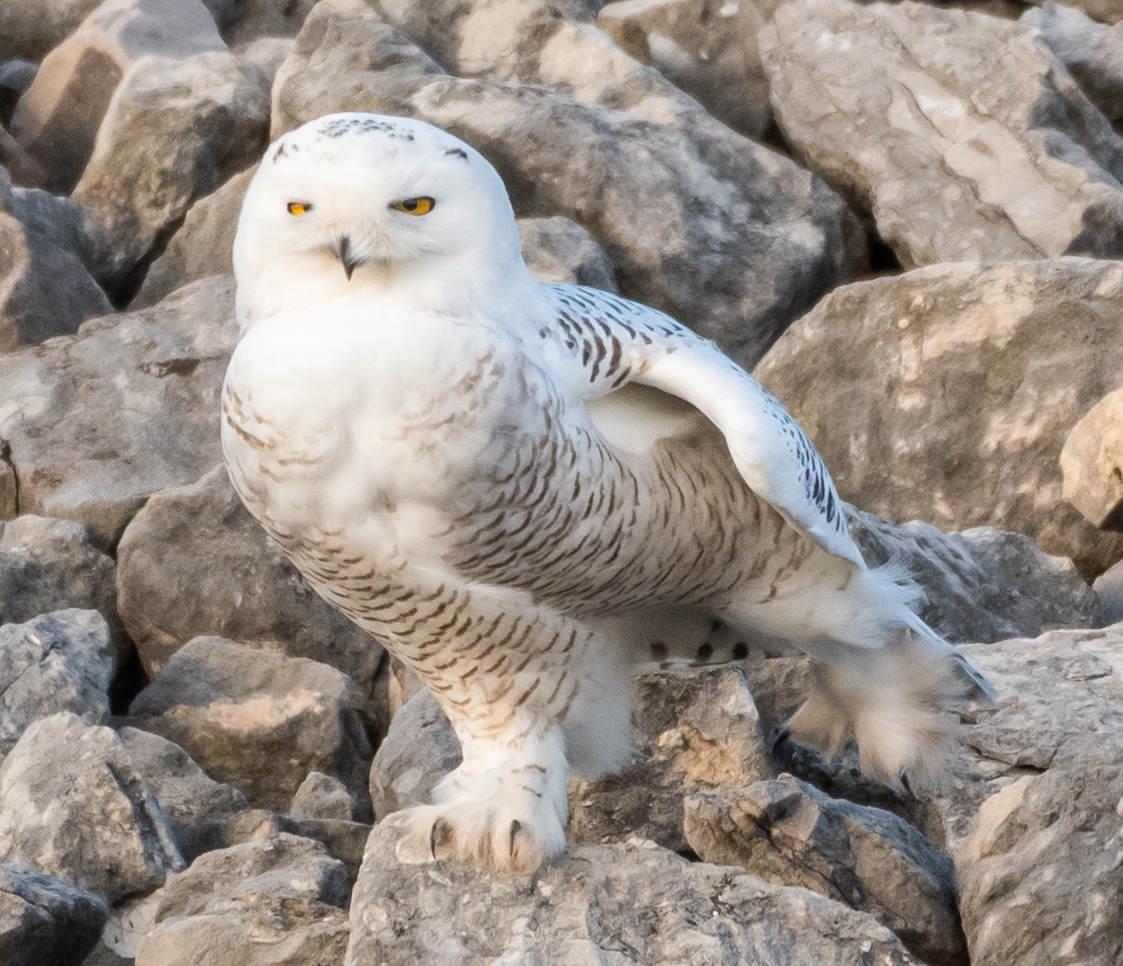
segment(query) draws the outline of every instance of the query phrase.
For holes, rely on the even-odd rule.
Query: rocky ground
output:
[[[1123,2],[1080,0],[1079,8],[1001,0],[952,5],[811,0],[114,0],[5,0],[0,5],[0,782],[0,962],[14,966],[334,966],[338,964],[934,964],[1123,964],[1123,602],[1123,229]],[[269,138],[342,108],[412,115],[451,129],[493,160],[512,191],[527,259],[538,277],[610,288],[674,313],[755,371],[805,425],[832,469],[867,560],[904,562],[927,591],[922,614],[995,683],[994,704],[960,707],[961,741],[940,789],[908,799],[860,776],[851,751],[829,762],[776,737],[808,686],[804,659],[754,657],[730,666],[653,669],[639,679],[634,763],[620,776],[570,783],[570,851],[531,878],[497,878],[454,865],[402,866],[394,858],[394,810],[420,801],[460,755],[445,717],[376,643],[315,597],[239,504],[219,462],[217,393],[236,335],[229,251],[243,191]]]

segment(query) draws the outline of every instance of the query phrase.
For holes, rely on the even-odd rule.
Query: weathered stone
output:
[[[1067,254],[1123,257],[1123,141],[1081,92],[1055,55],[1023,24],[974,12],[909,2],[860,4],[847,0],[796,0],[783,4],[760,34],[761,54],[771,79],[773,104],[782,131],[797,152],[857,209],[872,216],[878,231],[906,268],[943,262],[1051,258]]]
[[[1101,765],[1075,770],[1061,759],[1042,776],[1024,776],[983,804],[976,828],[955,854],[962,897],[960,904],[974,966],[1050,966],[1061,962],[1111,965],[1123,960],[1123,933],[1117,912],[1123,905],[1123,877],[1120,873],[1121,854],[1120,815],[1123,810],[1123,770],[1118,766],[1121,745],[1117,743]]]
[[[112,559],[91,545],[86,529],[78,523],[41,517],[29,514],[0,525],[0,624],[20,623],[49,612],[75,608],[98,611],[114,629],[119,626],[116,602],[116,568]]]
[[[45,4],[40,0],[6,0],[0,7],[0,59],[18,58],[38,62],[79,26],[83,20],[103,0],[52,0]]]
[[[12,123],[12,134],[48,172],[50,190],[66,194],[77,183],[94,147],[95,138],[117,87],[131,66],[147,54],[176,59],[225,47],[208,12],[199,0],[105,0],[84,19],[73,34],[46,55],[34,83],[18,104]]]
[[[449,962],[472,966],[498,962],[525,963],[618,962],[662,966],[687,962],[701,966],[731,963],[766,964],[772,966],[918,963],[891,933],[871,918],[807,890],[769,884],[741,870],[688,862],[673,853],[637,839],[618,845],[576,847],[529,878],[481,876],[472,866],[444,862],[432,867],[399,864],[393,855],[399,833],[390,820],[373,831],[352,900],[352,934],[346,962],[352,966],[369,963],[399,964]]]
[[[354,798],[359,816],[370,815],[366,784],[371,752],[359,713],[364,701],[354,683],[344,673],[319,663],[212,637],[194,639],[174,654],[130,708],[130,721],[144,730],[156,732],[179,745],[213,777],[239,788],[253,804],[284,811],[309,771],[317,770],[340,779]]]
[[[1095,405],[1071,428],[1060,454],[1060,464],[1063,475],[1063,496],[1096,527],[1116,531],[1123,530],[1123,450],[1123,390],[1114,390]]]
[[[202,0],[211,12],[225,40],[233,46],[248,45],[258,38],[293,37],[299,32],[309,12],[317,0]]]
[[[1112,121],[1123,119],[1123,26],[1108,27],[1093,20],[1080,10],[1047,0],[1042,5],[1030,7],[1021,18],[1022,23],[1033,30],[1064,64],[1090,100]]]
[[[24,623],[6,623],[0,626],[0,756],[10,752],[20,737],[33,722],[61,712],[71,712],[85,725],[104,725],[109,715],[108,691],[114,668],[115,651],[105,619],[95,611],[73,609],[44,614]]]
[[[269,35],[259,37],[238,50],[239,54],[245,61],[254,65],[264,74],[271,85],[280,67],[292,51],[295,44],[295,29],[291,37]]]
[[[760,58],[756,35],[765,21],[757,4],[748,0],[618,0],[599,9],[596,23],[628,54],[640,62],[656,67],[668,80],[697,99],[714,116],[745,136],[757,138],[764,134],[771,120],[768,80]]]
[[[7,966],[79,966],[96,943],[108,915],[108,910],[103,900],[64,881],[17,864],[0,864],[0,960]]]
[[[149,674],[156,674],[183,643],[202,635],[217,635],[319,661],[349,674],[364,696],[364,713],[381,732],[388,725],[384,677],[379,671],[385,654],[379,644],[308,588],[303,578],[245,509],[230,484],[224,467],[219,464],[196,483],[155,493],[128,526],[118,546],[118,592],[122,618]]]
[[[0,355],[0,384],[6,388],[0,415],[0,438],[10,445],[9,462],[19,479],[18,512],[77,520],[87,526],[95,546],[111,547],[148,495],[167,486],[192,482],[222,459],[218,439],[219,394],[227,361],[236,339],[232,279],[217,278],[186,287],[153,309],[89,321],[76,337],[56,339],[43,346]]]
[[[17,185],[40,188],[48,182],[48,176],[41,164],[33,157],[5,130],[0,127],[0,163],[10,176],[13,183]]]
[[[924,590],[918,609],[920,616],[949,642],[991,642],[1010,638],[1036,636],[1050,629],[1096,627],[1104,623],[1097,594],[1082,580],[1069,559],[1045,555],[1029,537],[984,526],[949,534],[919,520],[896,526],[847,506],[850,531],[870,567],[894,561]]]
[[[36,233],[25,229],[13,216],[0,211],[0,353],[14,351],[18,346],[34,345],[54,336],[75,333],[84,320],[113,311],[108,298],[77,258]]]
[[[354,816],[355,804],[346,787],[337,779],[317,771],[310,771],[294,796],[288,812],[293,818],[303,820],[338,820],[351,821]]]
[[[269,121],[269,83],[263,72],[228,51],[213,51],[178,60],[148,55],[135,63],[122,80],[103,121],[92,156],[72,196],[87,209],[93,227],[95,256],[92,273],[109,291],[128,298],[140,281],[129,276],[142,261],[161,249],[195,200],[213,192],[228,178],[256,162],[265,148]]]
[[[360,0],[324,0],[314,9],[274,84],[273,132],[275,136],[325,113],[347,109],[410,115],[443,127],[480,149],[504,176],[517,215],[562,215],[579,222],[603,245],[614,266],[621,293],[663,309],[712,338],[743,363],[752,364],[786,325],[830,286],[851,275],[864,260],[864,239],[841,201],[805,169],[732,132],[658,74],[627,57],[601,31],[562,17],[545,1],[489,8],[484,4],[381,4],[436,58],[475,76],[465,80],[443,73],[436,63]]]
[[[29,726],[0,768],[0,861],[23,862],[49,874],[62,877],[113,902],[131,894],[148,891],[163,884],[166,874],[182,866],[168,823],[117,735],[107,727],[86,727],[74,714],[62,713],[38,721]]]
[[[226,826],[234,814],[249,808],[244,795],[232,786],[214,781],[177,745],[158,735],[126,726],[119,733],[130,759],[147,784],[164,813],[181,855],[189,863],[202,853],[227,846]]]
[[[32,84],[38,69],[38,65],[24,60],[8,60],[0,64],[0,123],[5,129],[9,126],[18,100]],[[10,8],[5,6],[4,13]]]
[[[960,264],[932,267],[837,289],[783,335],[755,374],[780,399],[813,439],[844,499],[885,519],[921,519],[950,531],[986,525],[1031,535],[1046,553],[1071,558],[1085,577],[1093,577],[1123,555],[1123,537],[1097,531],[1063,497],[1059,456],[1067,434],[1092,405],[1123,382],[1123,263],[1066,258],[988,266]]]
[[[1123,620],[1123,561],[1115,564],[1096,579],[1093,584],[1093,588],[1100,600],[1102,609],[1104,625],[1116,624]]]
[[[85,266],[92,263],[93,249],[89,236],[90,226],[86,210],[70,198],[52,194],[42,189],[15,186],[8,190],[0,185],[0,208],[17,219],[23,226],[27,234],[36,236],[45,242],[73,255]],[[0,172],[0,182],[5,177]]]
[[[563,217],[518,219],[518,227],[523,257],[531,273],[538,282],[551,284],[562,283],[592,286],[612,292],[616,291],[612,266],[603,250],[586,230],[576,223]]]
[[[719,865],[738,865],[770,882],[807,888],[869,914],[894,932],[915,955],[932,965],[966,963],[967,949],[956,906],[955,876],[951,857],[939,851],[924,836],[894,814],[833,799],[788,775],[777,780],[760,782],[749,787],[695,795],[686,799],[684,828],[687,841],[703,861]]]

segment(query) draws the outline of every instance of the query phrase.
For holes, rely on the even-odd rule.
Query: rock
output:
[[[1096,579],[1093,584],[1093,588],[1100,600],[1101,604],[1104,625],[1113,624],[1123,621],[1123,562],[1115,564]]]
[[[114,631],[120,627],[116,603],[116,567],[112,559],[91,545],[88,532],[81,524],[27,514],[5,523],[0,522],[0,624],[20,623],[50,612],[74,608],[99,611]]]
[[[1113,24],[1123,21],[1123,5],[1117,0],[1074,0],[1069,5],[1082,11],[1095,20],[1108,24]]]
[[[242,58],[256,67],[264,74],[271,85],[280,67],[292,51],[295,44],[295,30],[292,36],[261,36],[239,49],[239,53]]]
[[[214,192],[194,202],[188,210],[181,228],[175,233],[162,253],[149,268],[139,292],[130,304],[131,309],[143,308],[156,304],[172,292],[190,282],[216,275],[233,275],[232,248],[243,197],[255,170],[255,166],[232,177]]]
[[[86,210],[70,198],[52,194],[42,189],[16,186],[9,191],[0,186],[0,209],[15,217],[23,226],[27,234],[36,236],[53,246],[73,255],[85,266],[93,262],[93,246],[89,235],[91,228]]]
[[[24,60],[7,60],[0,64],[0,123],[5,129],[9,126],[18,100],[30,87],[38,70],[38,65]],[[0,14],[1,20],[4,14]]]
[[[194,201],[215,191],[228,178],[257,162],[266,145],[269,120],[269,84],[263,72],[228,51],[211,51],[179,60],[148,56],[136,62],[122,80],[103,121],[92,156],[72,196],[87,209],[94,228],[96,260],[91,272],[108,290],[128,300],[141,281],[129,275],[151,255],[159,253]],[[123,196],[120,185],[132,186]]]
[[[163,884],[166,874],[183,866],[167,822],[116,733],[105,727],[87,727],[74,714],[62,713],[32,723],[0,767],[0,861],[22,862],[72,882],[113,902],[131,894],[146,892]]]
[[[410,115],[445,128],[480,149],[504,176],[517,215],[561,215],[581,223],[608,252],[622,293],[662,309],[714,339],[741,362],[752,365],[790,320],[833,284],[851,275],[864,262],[864,239],[839,199],[807,172],[725,127],[657,74],[627,57],[598,30],[557,16],[546,2],[504,7],[501,16],[485,5],[448,4],[446,20],[435,5],[382,4],[432,55],[473,75],[470,79],[445,75],[433,60],[359,0],[323,0],[309,17],[293,51],[274,81],[273,136],[326,113],[347,109]]]
[[[563,217],[518,219],[518,227],[523,257],[531,273],[537,281],[547,284],[574,284],[594,287],[612,292],[616,291],[612,265],[595,239],[577,223]]]
[[[108,298],[79,260],[71,253],[57,247],[41,236],[24,228],[17,219],[0,211],[0,322],[0,353],[14,351],[18,346],[36,345],[54,336],[75,333],[84,320],[113,311]]]
[[[47,183],[48,175],[41,165],[5,130],[0,127],[0,163],[10,176],[13,183],[18,185],[39,188]]]
[[[240,789],[252,804],[278,810],[286,809],[309,771],[316,770],[340,779],[354,799],[359,817],[370,816],[365,784],[372,753],[359,714],[363,701],[358,689],[346,675],[326,665],[212,637],[195,639],[176,652],[130,707],[130,722],[144,730],[160,734],[179,745],[213,777]]]
[[[731,3],[724,0],[618,0],[599,9],[597,23],[630,57],[657,68],[668,80],[698,100],[713,116],[747,137],[758,138],[765,133],[771,120],[768,80],[760,58],[756,35],[765,21],[757,3],[740,0]]]
[[[498,962],[631,962],[654,966],[677,964],[767,963],[771,966],[918,963],[890,932],[871,918],[807,890],[769,884],[741,870],[688,862],[675,854],[637,839],[618,845],[575,847],[531,877],[487,877],[469,866],[447,862],[432,866],[401,865],[393,856],[399,832],[389,821],[373,830],[352,900],[352,934],[346,964],[454,962],[466,966]]]
[[[1120,874],[1120,804],[1123,800],[1123,770],[1118,766],[1119,744],[1114,745],[1114,760],[1088,769],[1070,769],[1063,759],[1041,776],[1026,775],[985,802],[980,811],[977,827],[956,853],[956,866],[962,895],[961,906],[974,966],[1045,966],[1059,962],[1115,963],[1123,956],[1123,940],[1114,911],[1123,903],[1123,878]]]
[[[47,5],[38,0],[6,0],[0,7],[0,60],[18,58],[38,62],[81,24],[84,18],[99,5],[102,0],[53,0]]]
[[[68,194],[80,178],[93,149],[96,135],[119,83],[132,66],[147,54],[176,59],[225,48],[205,7],[197,0],[107,0],[100,4],[84,4],[86,10],[92,10],[71,35],[46,55],[34,83],[18,104],[12,123],[12,134],[49,173],[49,189],[59,194]],[[140,186],[132,183],[130,193]],[[71,9],[79,7],[71,0]]]
[[[1016,637],[1036,636],[1050,629],[1098,627],[1104,622],[1097,594],[1082,580],[1069,559],[1045,555],[1029,537],[982,526],[956,533],[947,533],[919,520],[896,526],[847,506],[851,534],[870,567],[893,561],[904,569],[925,592],[917,610],[924,621],[950,642],[990,642]]]
[[[1123,26],[1108,27],[1096,22],[1079,10],[1047,0],[1042,5],[1030,7],[1021,17],[1021,22],[1035,32],[1065,66],[1092,103],[1112,121],[1123,119]]]
[[[247,47],[259,38],[295,37],[300,30],[309,12],[317,0],[202,0],[211,11],[225,40],[232,46]]]
[[[312,771],[307,775],[294,796],[288,812],[293,818],[303,820],[342,820],[350,822],[354,816],[354,803],[346,787],[337,779],[317,771]]]
[[[226,826],[234,815],[249,808],[244,795],[230,785],[217,782],[210,778],[183,749],[161,736],[129,727],[121,728],[120,735],[132,763],[147,784],[164,813],[181,856],[189,863],[204,852],[227,846]]]
[[[1063,499],[1059,456],[1069,430],[1106,393],[1120,386],[1123,367],[1119,322],[1123,315],[1123,263],[1067,258],[989,266],[941,265],[839,288],[787,331],[754,373],[779,398],[813,439],[844,499],[884,519],[920,519],[950,531],[988,525],[1033,536],[1044,553],[1071,558],[1087,580],[1123,556],[1123,537],[1098,531]]]
[[[1114,390],[1094,405],[1070,430],[1060,454],[1060,464],[1063,475],[1063,497],[1080,511],[1086,519],[1098,528],[1115,531],[1123,530],[1123,439],[1123,390]]]
[[[221,460],[218,436],[219,394],[227,361],[236,340],[232,279],[212,279],[184,288],[158,306],[139,312],[89,321],[77,336],[53,340],[45,346],[0,355],[0,385],[5,386],[5,406],[0,412],[0,437],[10,445],[7,461],[19,479],[17,512],[72,519],[87,526],[92,544],[104,549],[114,545],[129,520],[153,491],[193,481]]]
[[[115,651],[105,619],[95,611],[71,609],[44,614],[25,623],[0,625],[0,755],[7,755],[31,723],[61,712],[71,712],[85,725],[103,725],[110,715],[108,692],[115,664]]]
[[[1084,254],[1110,259],[1123,255],[1123,141],[1084,96],[1053,53],[1023,24],[979,13],[911,2],[861,4],[845,0],[796,0],[782,5],[760,35],[762,58],[771,79],[773,104],[781,130],[803,159],[859,210],[872,216],[879,233],[906,268],[945,262],[1007,261]]]
[[[382,733],[388,723],[384,675],[379,673],[385,654],[380,644],[311,591],[303,578],[245,509],[230,484],[224,466],[218,464],[196,483],[155,493],[128,526],[118,546],[118,593],[122,619],[149,675],[157,673],[181,645],[198,636],[216,635],[281,651],[293,657],[307,657],[338,668],[352,678],[364,696],[364,712]]]
[[[702,860],[719,865],[738,865],[770,882],[806,888],[871,915],[896,934],[911,952],[933,966],[967,963],[967,949],[956,906],[955,875],[951,857],[937,850],[924,836],[895,815],[829,797],[789,775],[776,780],[762,782],[740,789],[692,795],[685,801],[685,839]]]
[[[109,911],[103,900],[62,880],[33,870],[22,864],[0,864],[0,960],[8,966],[79,966],[97,942]]]

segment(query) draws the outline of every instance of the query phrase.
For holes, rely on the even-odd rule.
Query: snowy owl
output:
[[[321,117],[271,144],[246,194],[234,248],[240,338],[223,389],[222,445],[229,474],[244,503],[321,596],[377,638],[427,684],[450,719],[463,747],[463,763],[437,786],[433,804],[398,813],[400,859],[419,862],[456,855],[498,870],[529,871],[564,848],[568,773],[596,774],[618,767],[630,753],[630,681],[638,665],[656,659],[730,660],[759,644],[792,643],[815,660],[817,689],[788,724],[794,737],[829,752],[854,737],[866,771],[891,780],[924,772],[948,731],[943,702],[964,690],[974,673],[909,607],[917,592],[890,569],[869,570],[848,533],[838,495],[812,444],[779,403],[716,347],[659,311],[595,289],[536,283],[524,265],[513,211],[500,176],[474,148],[435,127],[404,118],[351,113]]]

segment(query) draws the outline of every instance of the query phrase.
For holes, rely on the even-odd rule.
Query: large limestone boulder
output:
[[[1063,496],[1094,525],[1102,529],[1116,531],[1123,529],[1123,438],[1123,390],[1114,390],[1098,402],[1077,422],[1068,435],[1060,454],[1060,464],[1063,475]]]
[[[96,943],[108,914],[106,904],[100,898],[65,881],[36,871],[17,863],[2,863],[0,867],[0,960],[7,966],[79,966]]]
[[[905,268],[944,262],[1051,258],[1071,253],[1111,258],[1123,255],[1123,141],[1082,93],[1058,59],[1026,25],[981,13],[910,2],[861,4],[850,0],[796,0],[782,5],[760,36],[763,61],[771,79],[773,103],[782,132],[803,158],[860,211],[868,214]]]
[[[998,265],[942,265],[839,288],[784,334],[755,373],[801,423],[826,461],[843,499],[888,520],[921,519],[950,531],[988,525],[1033,536],[1045,553],[1071,558],[1085,577],[1093,577],[1123,555],[1123,537],[1098,531],[1064,498],[1059,456],[1070,429],[1107,393],[1123,383],[1123,262],[1069,258]]]
[[[47,346],[0,355],[0,384],[5,387],[4,405],[0,412],[0,439],[7,443],[5,461],[18,477],[18,502],[13,511],[75,520],[87,526],[92,542],[103,549],[113,545],[131,518],[151,493],[168,486],[193,482],[222,459],[218,439],[219,395],[225,368],[238,334],[233,311],[233,284],[230,278],[213,278],[185,288],[158,306],[139,312],[88,321],[77,336],[52,340]]]
[[[347,109],[410,115],[448,129],[480,149],[503,175],[518,215],[562,215],[582,224],[607,251],[621,292],[663,309],[712,338],[742,362],[752,365],[787,323],[828,287],[851,275],[864,260],[864,240],[841,201],[810,173],[726,128],[655,72],[636,63],[596,29],[561,17],[546,2],[504,6],[383,4],[387,16],[397,19],[409,34],[388,25],[362,0],[323,0],[312,13],[273,85],[273,136],[326,113]],[[472,77],[458,78],[444,72],[421,48]]]

